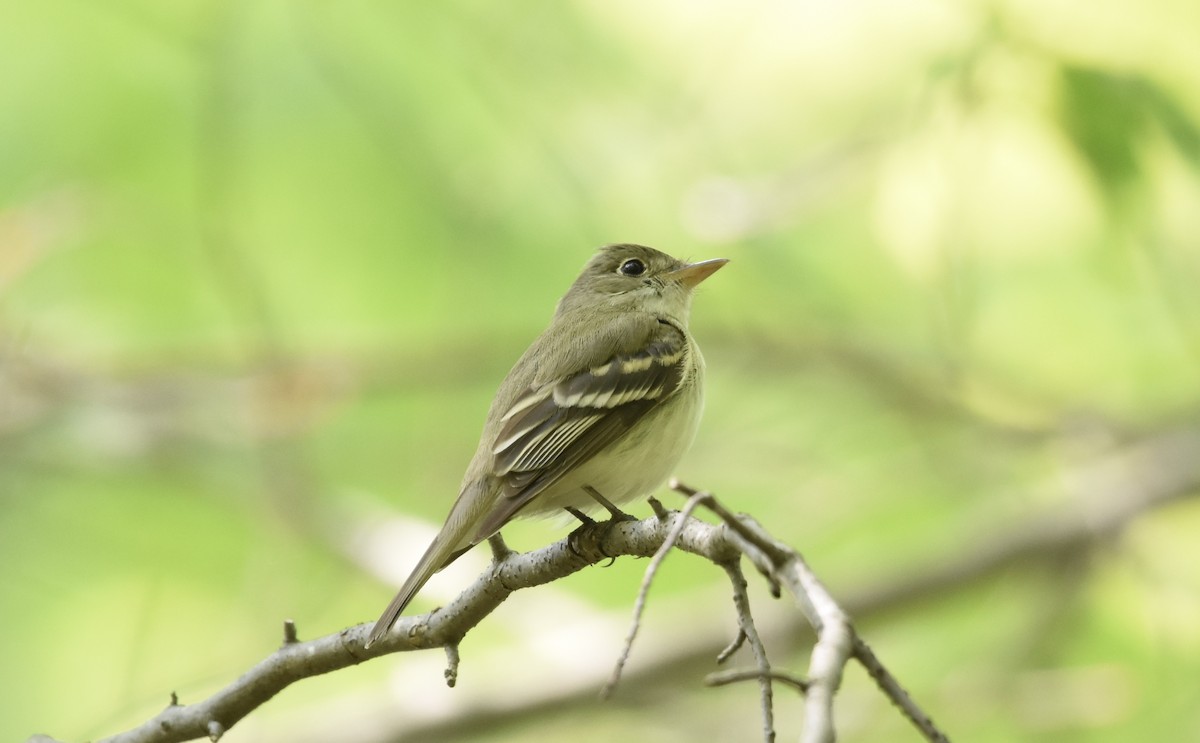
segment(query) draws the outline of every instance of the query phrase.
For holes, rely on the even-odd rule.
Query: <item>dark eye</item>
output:
[[[620,273],[627,276],[640,276],[645,272],[646,268],[643,262],[637,259],[629,259],[622,264],[619,269]]]

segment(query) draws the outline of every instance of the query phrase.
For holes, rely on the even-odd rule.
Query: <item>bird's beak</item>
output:
[[[685,265],[663,275],[665,279],[678,281],[688,289],[692,289],[727,263],[729,259],[717,258]]]

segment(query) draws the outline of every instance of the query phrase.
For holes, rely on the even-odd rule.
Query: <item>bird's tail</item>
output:
[[[471,513],[479,504],[477,499],[469,496],[473,489],[468,488],[460,496],[453,506],[444,526],[423,554],[417,565],[374,625],[366,642],[367,648],[385,636],[414,597],[434,574],[448,565],[480,540],[472,540],[475,535],[474,522],[478,520]]]

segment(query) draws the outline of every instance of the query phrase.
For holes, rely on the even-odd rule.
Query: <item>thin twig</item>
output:
[[[907,692],[884,666],[880,662],[868,645],[861,638],[855,637],[852,654],[864,667],[880,689],[922,733],[930,743],[949,743],[947,736],[939,730],[933,721],[913,701]]]
[[[806,680],[791,674],[772,669],[766,674],[757,669],[732,669],[713,673],[705,677],[704,682],[707,686],[721,686],[754,679],[761,679],[764,675],[769,676],[770,679],[792,687],[802,694],[807,692],[809,684]]]
[[[730,511],[711,494],[704,493],[707,497],[704,504],[717,515],[728,526],[740,536],[763,552],[777,564],[785,562],[790,558],[789,550],[768,537],[764,539],[762,533],[748,526],[746,519],[737,515]],[[700,492],[676,479],[672,479],[668,487],[691,497]]]
[[[728,660],[736,651],[742,647],[746,639],[746,635],[739,622],[738,631],[733,641],[719,653],[716,659],[717,665],[722,664]]]
[[[941,742],[947,739],[911,699],[858,637],[847,615],[799,554],[791,548],[776,541],[758,524],[748,517],[735,515],[712,496],[703,502],[730,527],[734,539],[745,554],[759,553],[769,565],[759,564],[760,570],[766,569],[791,593],[817,633],[818,639],[810,657],[805,721],[801,740],[805,743],[831,743],[836,739],[833,711],[833,699],[840,685],[845,665],[852,656],[863,662],[859,655],[859,644],[864,658],[868,658],[873,665],[868,671],[881,689],[930,741]],[[697,497],[694,489],[674,480],[671,489]]]
[[[765,648],[757,631],[751,612],[746,580],[741,570],[739,561],[732,561],[721,565],[729,578],[734,591],[733,600],[741,631],[745,636],[755,657],[759,683],[765,743],[773,743],[775,737],[773,707],[773,690],[771,682],[771,671]],[[712,502],[709,497],[705,502]]]
[[[444,645],[445,653],[447,657],[447,666],[444,672],[444,677],[448,687],[453,688],[456,684],[460,661],[459,646],[457,642],[449,642]]]
[[[620,680],[621,675],[630,655],[633,643],[640,628],[641,618],[644,611],[648,592],[660,566],[668,553],[678,540],[691,515],[704,498],[704,494],[696,494],[686,503],[664,541],[652,558],[646,570],[634,607],[631,625],[622,651],[609,679],[601,691],[601,700],[610,698]]]
[[[283,638],[284,645],[289,645],[298,642],[298,638],[297,629],[294,620],[290,619],[286,619],[284,622],[284,640]]]
[[[655,516],[661,520],[667,518],[669,514],[667,510],[657,498],[650,496],[647,500]]]

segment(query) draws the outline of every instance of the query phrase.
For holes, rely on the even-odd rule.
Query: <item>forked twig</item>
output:
[[[765,649],[754,622],[750,607],[747,583],[740,567],[740,560],[721,564],[729,579],[733,588],[733,600],[738,619],[740,632],[749,644],[755,658],[756,666],[756,675],[759,682],[764,736],[766,743],[773,743],[775,737],[773,707],[773,694],[771,670]]]
[[[735,515],[714,498],[673,480],[670,488],[689,496],[689,503],[697,497],[727,525],[743,552],[791,593],[819,636],[811,654],[806,691],[806,716],[801,740],[805,743],[832,743],[835,739],[833,719],[833,698],[840,685],[844,667],[851,657],[862,663],[878,686],[928,740],[937,743],[948,743],[948,739],[900,686],[869,648],[857,635],[847,615],[799,554],[793,549],[774,540],[763,528],[748,517]]]

